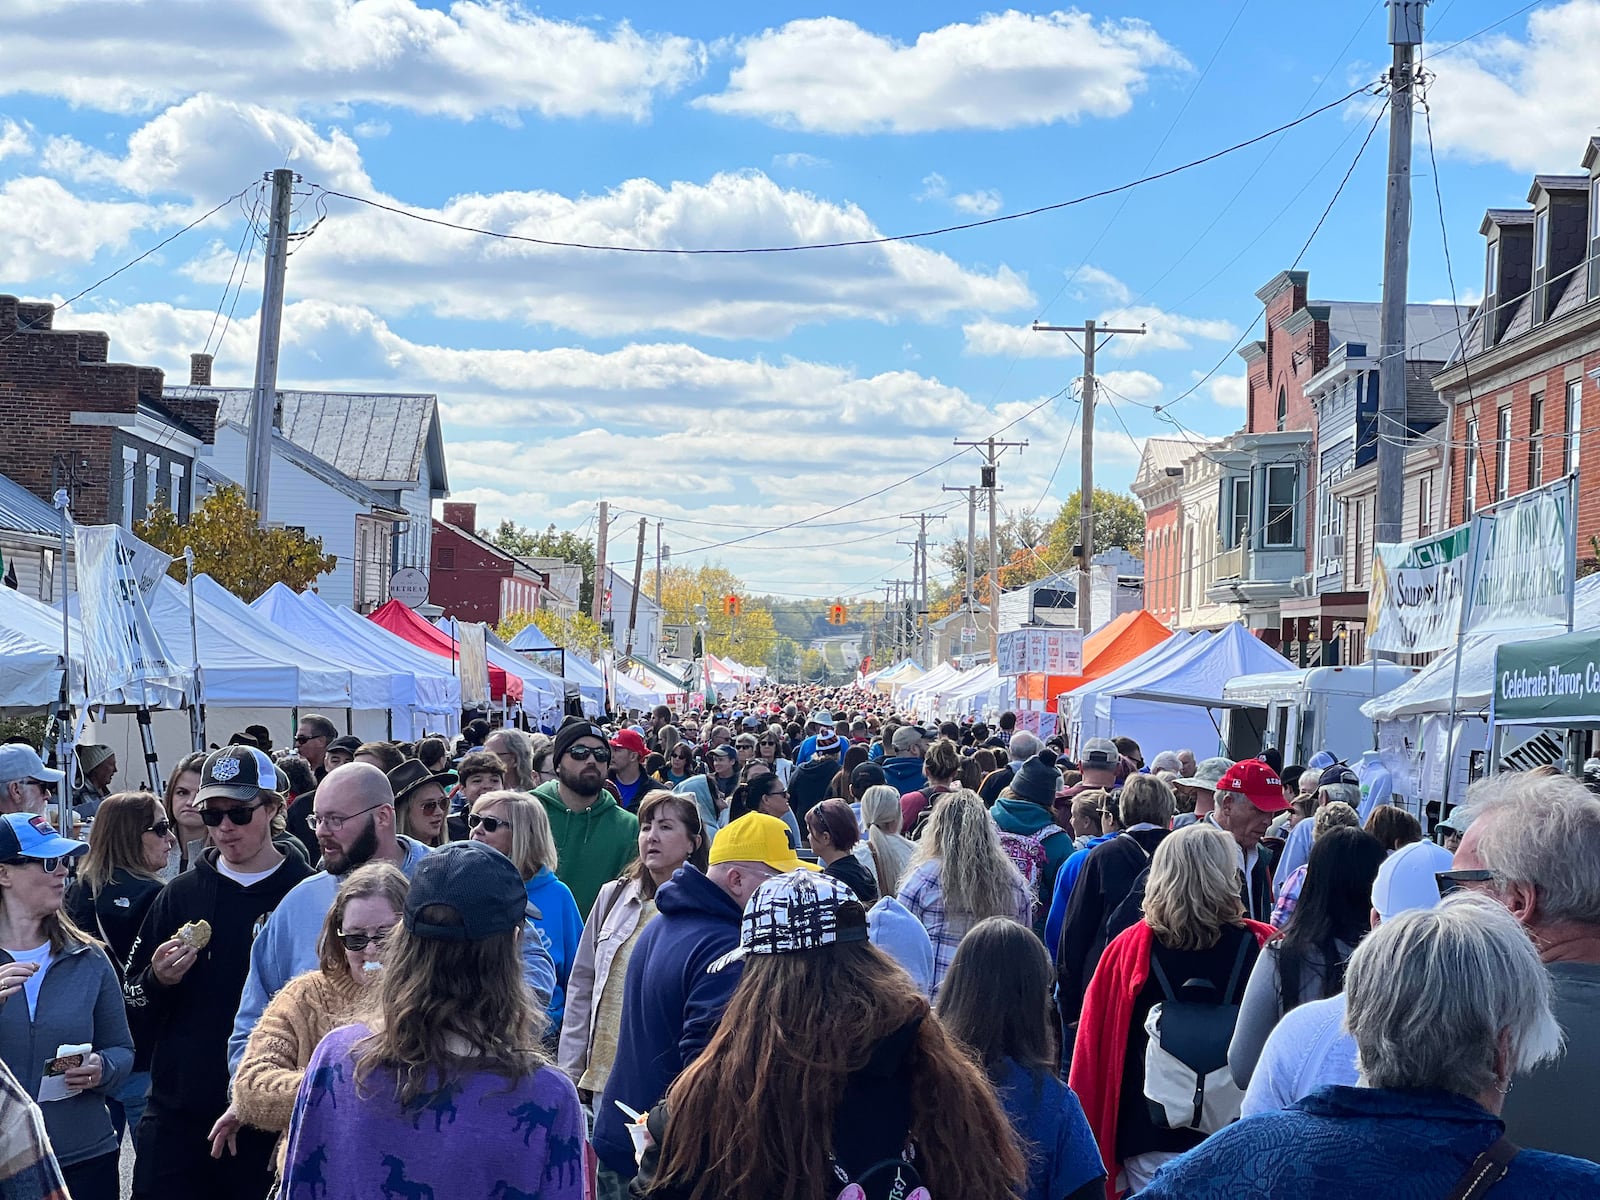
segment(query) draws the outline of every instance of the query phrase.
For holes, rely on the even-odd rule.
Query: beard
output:
[[[334,875],[342,875],[371,861],[376,857],[378,846],[374,820],[369,816],[363,831],[348,849],[338,848],[331,850],[324,848],[322,862],[323,869]]]
[[[596,767],[586,765],[575,771],[565,769],[565,760],[558,772],[558,778],[561,785],[577,796],[587,799],[597,796],[603,787],[604,773]]]

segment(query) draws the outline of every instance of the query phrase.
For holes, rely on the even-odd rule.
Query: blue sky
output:
[[[315,228],[290,259],[281,384],[438,392],[454,496],[479,502],[480,520],[590,528],[596,501],[664,518],[675,562],[720,561],[760,590],[805,597],[868,592],[908,567],[901,513],[948,510],[950,534],[964,522],[940,486],[977,482],[974,455],[901,482],[1003,425],[1032,444],[1003,466],[1004,507],[1050,515],[1077,485],[1076,351],[1026,325],[1106,318],[1152,330],[1107,346],[1100,368],[1114,392],[1097,420],[1097,482],[1126,487],[1143,437],[1177,432],[1150,408],[1170,401],[1183,430],[1224,435],[1242,421],[1242,364],[1228,350],[1259,315],[1254,289],[1293,262],[1378,112],[1365,96],[1214,164],[1106,200],[946,236],[863,249],[694,259],[545,249],[454,233],[325,196],[308,185],[359,195],[448,221],[560,240],[644,246],[743,246],[845,240],[928,229],[1051,203],[1159,171],[1251,137],[1378,79],[1388,61],[1384,8],[1367,0],[1320,6],[1225,0],[1007,9],[948,3],[801,8],[716,4],[585,6],[371,0],[13,0],[0,59],[0,291],[66,298],[244,188],[245,198],[77,303],[57,324],[109,329],[116,357],[161,365],[181,383],[190,353],[218,340],[218,310],[262,172],[288,163],[304,175],[296,228]],[[1429,98],[1457,292],[1466,301],[1481,295],[1481,212],[1522,203],[1533,172],[1575,172],[1600,103],[1600,0],[1565,0],[1517,16],[1440,56]],[[1303,262],[1317,299],[1379,299],[1386,131],[1380,128]],[[1413,302],[1450,297],[1426,144],[1419,141],[1410,290]],[[261,283],[258,248],[218,355],[217,383],[249,382]],[[1429,11],[1428,49],[1441,49],[1514,13],[1513,0],[1438,0]]]

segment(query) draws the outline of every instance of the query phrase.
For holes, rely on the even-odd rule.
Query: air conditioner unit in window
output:
[[[1320,548],[1319,557],[1324,560],[1332,558],[1342,558],[1345,552],[1344,545],[1344,538],[1342,534],[1331,534],[1320,537]]]

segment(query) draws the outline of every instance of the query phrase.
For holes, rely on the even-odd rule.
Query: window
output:
[[[1529,440],[1527,459],[1528,474],[1527,487],[1533,489],[1539,487],[1542,482],[1543,438],[1543,417],[1544,397],[1542,393],[1534,393],[1530,399],[1528,428]]]
[[[1298,468],[1291,464],[1274,464],[1266,467],[1265,545],[1273,547],[1291,546],[1296,544],[1295,518]]]
[[[160,503],[161,499],[159,484],[159,473],[160,459],[155,455],[148,453],[145,457],[146,477],[146,485],[145,500],[147,509]]]
[[[185,481],[186,475],[186,467],[183,463],[173,462],[170,466],[171,480],[171,508],[174,514],[184,521],[190,516],[190,505]]]
[[[1496,442],[1496,461],[1494,490],[1495,500],[1505,500],[1509,494],[1509,477],[1511,442],[1511,407],[1507,405],[1497,409]]]
[[[1248,536],[1249,528],[1250,496],[1250,478],[1246,476],[1234,478],[1231,485],[1232,501],[1230,514],[1231,524],[1231,534],[1224,549],[1233,549],[1244,543]]]
[[[1417,536],[1424,537],[1431,533],[1433,529],[1432,511],[1433,501],[1433,480],[1431,474],[1424,474],[1418,482],[1418,513]]]
[[[1547,273],[1549,238],[1549,211],[1547,207],[1536,214],[1532,296],[1533,304],[1530,321],[1536,325],[1542,322],[1546,317]]]
[[[453,547],[442,546],[437,548],[437,565],[439,569],[448,570],[453,570],[455,566],[455,556]]]
[[[1592,300],[1600,297],[1600,176],[1591,181],[1590,210],[1590,242],[1588,259],[1587,288],[1587,298]]]
[[[1463,486],[1462,519],[1467,520],[1475,512],[1481,450],[1477,419],[1469,419],[1466,423],[1466,434],[1465,459],[1462,472]]]
[[[1492,240],[1488,243],[1487,254],[1487,265],[1485,289],[1485,297],[1494,296],[1497,290],[1499,249],[1498,240]]]
[[[1366,575],[1366,557],[1368,540],[1364,535],[1366,505],[1364,499],[1353,500],[1353,509],[1351,526],[1352,540],[1354,544],[1354,581],[1356,586],[1364,586],[1368,581]]]
[[[121,483],[122,511],[121,515],[123,527],[130,528],[136,518],[135,505],[135,479],[139,455],[137,450],[131,447],[124,447],[122,451],[122,468]]]
[[[1579,470],[1580,440],[1582,429],[1581,400],[1582,378],[1569,381],[1566,385],[1565,414],[1565,430],[1563,460],[1563,475],[1572,474]]]
[[[1276,414],[1276,429],[1281,432],[1285,429],[1287,417],[1287,397],[1285,388],[1280,386],[1277,397]]]

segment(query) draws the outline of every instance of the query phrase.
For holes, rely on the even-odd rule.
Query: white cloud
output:
[[[934,172],[924,177],[922,181],[923,189],[916,198],[919,202],[933,201],[947,203],[960,212],[985,217],[993,215],[1001,209],[1003,201],[1000,192],[995,189],[982,189],[972,192],[950,194],[947,182],[941,174]]]
[[[456,118],[534,112],[546,117],[604,116],[643,119],[657,95],[673,93],[701,75],[705,49],[689,38],[640,33],[624,22],[604,31],[540,15],[523,0],[456,0],[443,12],[412,0],[237,0],[201,6],[190,0],[11,0],[0,50],[0,94],[31,93],[64,99],[75,106],[114,112],[148,111],[202,91],[291,108],[332,108],[366,102]]]
[[[1031,15],[1013,10],[924,32],[909,46],[837,17],[797,20],[738,43],[741,63],[732,70],[726,91],[697,98],[694,103],[720,112],[757,118],[779,126],[837,133],[884,131],[910,133],[957,129],[1005,129],[1125,114],[1155,68],[1187,68],[1184,58],[1143,20],[1100,20],[1078,11]]]
[[[1079,298],[1091,293],[1097,294],[1115,304],[1128,304],[1133,298],[1133,292],[1122,281],[1108,272],[1086,263],[1068,278],[1077,286]]]
[[[354,128],[354,133],[359,137],[365,139],[381,139],[389,136],[392,131],[392,126],[388,121],[378,120],[368,120],[358,123]]]
[[[1079,356],[1081,351],[1072,345],[1064,335],[1032,331],[1028,326],[1018,326],[987,318],[963,326],[964,354],[982,356],[1018,356],[1032,358],[1047,358]]]
[[[143,204],[88,200],[73,195],[53,179],[23,176],[0,183],[0,227],[6,234],[0,241],[0,278],[13,284],[48,278],[61,269],[91,262],[101,251],[125,248],[134,232],[163,218],[162,211]]]
[[[773,160],[774,167],[788,169],[813,169],[826,167],[830,165],[829,160],[806,152],[788,152],[774,155]]]
[[[31,126],[8,118],[0,119],[0,160],[10,157],[26,156],[34,152],[31,136]]]
[[[1590,136],[1596,134],[1596,112],[1600,110],[1600,0],[1570,0],[1562,4],[1540,8],[1529,14],[1525,38],[1499,35],[1466,45],[1429,65],[1439,76],[1430,88],[1435,139],[1440,149],[1471,160],[1497,162],[1525,172],[1575,170]]]
[[[1158,307],[1145,305],[1112,309],[1102,314],[1100,320],[1103,325],[1125,328],[1145,326],[1146,332],[1141,336],[1131,335],[1115,337],[1108,345],[1106,352],[1115,357],[1123,358],[1154,350],[1185,350],[1191,348],[1194,340],[1229,341],[1238,335],[1237,327],[1227,320],[1198,318],[1168,313]]]
[[[1115,370],[1098,374],[1096,378],[1117,396],[1134,401],[1147,401],[1161,394],[1164,389],[1163,383],[1156,377],[1148,372],[1137,370]]]
[[[1208,389],[1212,402],[1220,408],[1242,411],[1246,408],[1248,401],[1247,379],[1244,375],[1234,376],[1214,376],[1208,383]]]

